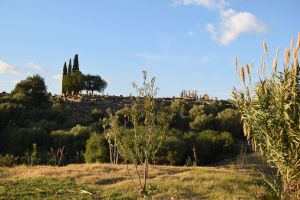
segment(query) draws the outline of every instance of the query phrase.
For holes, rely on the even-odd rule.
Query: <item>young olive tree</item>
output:
[[[261,64],[261,70],[258,70],[258,80],[253,84],[252,66],[250,67],[246,64],[238,70],[237,58],[235,61],[236,68],[239,73],[239,78],[242,83],[242,89],[238,90],[234,88],[233,93],[234,102],[241,114],[244,133],[248,140],[251,141],[255,151],[259,152],[271,166],[277,169],[281,182],[279,189],[276,192],[280,199],[295,199],[300,198],[300,98],[299,63],[300,33],[298,33],[298,42],[295,48],[293,44],[294,38],[289,48],[285,50],[283,72],[277,71],[279,48],[273,62],[273,69],[270,76],[266,76],[265,67],[266,63],[263,56]],[[263,43],[264,53],[269,63],[267,43]]]
[[[169,120],[166,114],[162,111],[158,102],[155,98],[157,94],[158,89],[155,85],[155,78],[152,78],[149,82],[147,79],[147,72],[143,70],[143,83],[140,88],[136,83],[133,83],[133,87],[137,90],[138,96],[133,104],[125,114],[127,119],[131,122],[133,128],[126,128],[120,127],[118,116],[117,114],[111,116],[110,128],[109,135],[117,145],[118,152],[127,164],[127,173],[131,180],[133,185],[142,197],[143,196],[147,195],[147,184],[149,165],[155,158],[155,156],[161,144],[167,129]],[[129,170],[129,163],[133,164],[135,170]]]

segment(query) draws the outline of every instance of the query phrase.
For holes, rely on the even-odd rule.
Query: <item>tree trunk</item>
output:
[[[141,192],[140,192],[143,197],[146,193],[146,188],[148,176],[148,158],[146,155],[144,165],[144,181],[143,186]]]

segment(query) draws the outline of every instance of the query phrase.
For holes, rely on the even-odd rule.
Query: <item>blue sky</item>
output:
[[[64,62],[73,57],[75,53],[79,54],[80,69],[83,73],[98,74],[107,80],[109,86],[105,92],[114,95],[121,95],[136,94],[131,86],[132,81],[141,82],[142,77],[141,70],[147,70],[149,75],[157,78],[157,85],[160,89],[159,96],[178,96],[181,90],[198,90],[200,94],[208,93],[210,96],[229,99],[233,86],[237,84],[233,61],[234,56],[238,56],[240,64],[254,62],[254,67],[259,65],[262,52],[262,42],[266,41],[273,56],[276,48],[280,46],[282,54],[284,48],[288,47],[292,36],[296,37],[299,31],[300,23],[298,15],[300,4],[300,0],[150,0],[85,0],[53,0],[49,1],[31,0],[22,1],[18,0],[0,0],[0,91],[11,91],[17,82],[32,74],[39,74],[43,76],[50,92],[59,94],[61,90],[60,76]]]

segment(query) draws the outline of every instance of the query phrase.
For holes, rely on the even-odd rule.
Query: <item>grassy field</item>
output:
[[[136,192],[132,187],[131,183],[126,174],[126,165],[96,164],[81,164],[79,165],[70,165],[62,167],[40,166],[35,166],[31,167],[25,166],[18,166],[11,168],[0,168],[0,199],[102,199],[138,199]],[[266,186],[260,181],[259,177],[255,172],[257,165],[246,164],[242,167],[234,165],[226,165],[214,167],[183,167],[161,166],[151,166],[150,171],[149,188],[150,194],[149,199],[211,199],[215,200],[220,199],[272,199],[270,192]]]

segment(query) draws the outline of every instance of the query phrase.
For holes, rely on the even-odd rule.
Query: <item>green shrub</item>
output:
[[[229,155],[233,155],[235,152],[234,146],[234,142],[233,138],[231,134],[227,132],[222,132],[220,133],[215,131],[207,130],[206,131],[202,131],[195,139],[195,143],[194,144],[197,157],[198,161],[198,163],[202,164],[206,164],[212,162],[214,162],[220,160]]]
[[[193,118],[195,118],[200,115],[206,114],[206,111],[204,105],[194,105],[189,111],[189,115]]]
[[[165,140],[163,142],[156,157],[156,161],[160,164],[175,165],[180,165],[184,164],[183,162],[185,159],[185,150],[187,149],[186,142],[180,137],[173,135],[169,136],[167,136]]]
[[[94,122],[99,121],[99,119],[101,119],[105,117],[106,117],[106,112],[104,112],[101,110],[97,109],[93,109],[90,115]]]
[[[59,111],[65,110],[64,109],[64,105],[62,103],[56,102],[54,103],[53,103],[51,108],[54,110]]]
[[[18,159],[18,157],[14,157],[14,156],[9,154],[3,155],[0,154],[0,166],[3,167],[11,167],[15,165]]]
[[[82,152],[85,152],[86,142],[88,138],[89,138],[91,133],[91,129],[87,127],[79,125],[77,125],[68,131],[64,130],[60,130],[52,131],[50,134],[52,139],[52,143],[51,147],[56,148],[60,148],[65,147],[65,161],[68,162],[82,162],[83,160],[81,157]]]
[[[103,134],[99,134],[93,133],[86,143],[86,149],[84,155],[85,162],[90,163],[101,162],[99,163],[105,162],[109,162],[109,153],[108,144],[106,139]]]
[[[193,130],[197,131],[201,131],[209,129],[213,129],[214,127],[214,122],[215,118],[214,116],[210,114],[211,115],[202,114],[202,115],[195,116],[197,117],[191,122],[190,123],[190,128]]]
[[[242,131],[241,118],[240,113],[236,110],[228,108],[222,111],[217,114],[218,130],[221,131],[227,131],[233,134],[233,136],[240,138],[243,137]]]
[[[22,128],[16,127],[12,127],[5,131],[4,137],[5,143],[6,144],[4,144],[6,152],[15,155],[23,155],[25,151],[26,152],[30,152],[32,148],[32,144],[35,143],[40,147],[41,147],[41,150],[45,150],[46,148],[50,143],[47,132],[44,130],[38,127]]]
[[[187,114],[187,112],[186,107],[184,101],[177,99],[173,101],[172,100],[171,106],[170,104],[169,108],[172,113],[177,113],[182,116]]]

